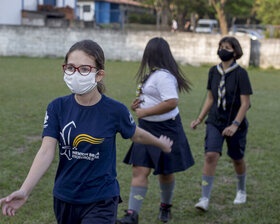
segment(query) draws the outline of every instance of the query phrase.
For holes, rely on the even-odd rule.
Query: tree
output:
[[[279,14],[280,8],[280,0],[256,0],[256,5],[257,9],[256,11],[258,20],[259,18],[263,24],[279,25],[280,23],[280,12]]]
[[[257,1],[261,2],[264,1],[270,2],[270,0],[199,0],[193,1],[195,0],[145,0],[145,3],[152,5],[155,7],[157,14],[157,25],[159,29],[160,26],[167,26],[170,19],[171,19],[171,15],[176,18],[178,22],[179,28],[183,28],[184,24],[192,15],[196,14],[200,18],[206,17],[211,18],[215,17],[219,20],[221,32],[225,36],[228,32],[228,24],[231,20],[232,26],[236,18],[246,19],[248,23],[254,11],[254,2]],[[271,1],[275,2],[279,2],[280,0],[271,0]]]
[[[208,0],[195,0],[197,1],[189,0],[173,0],[171,4],[172,4],[172,12],[176,17],[178,21],[179,28],[183,28],[185,23],[187,20],[191,20],[191,16],[194,14],[196,14],[201,18],[206,14],[209,12],[209,9]],[[211,13],[211,8],[210,10]]]
[[[255,9],[254,6],[254,0],[227,0],[226,9],[226,13],[229,20],[227,20],[229,23],[230,19],[233,26],[234,24],[236,19],[241,19],[246,21],[246,24],[249,24],[251,20],[254,16]]]
[[[153,5],[156,11],[156,19],[157,27],[159,30],[161,26],[168,26],[169,19],[170,15],[170,6],[171,0],[148,0],[143,2],[150,5]]]
[[[220,24],[221,33],[224,35],[226,35],[228,33],[228,29],[225,10],[225,5],[227,1],[228,0],[210,0],[211,5],[215,8]]]
[[[251,17],[254,11],[254,0],[209,0],[211,4],[215,9],[216,10],[218,19],[219,19],[221,31],[222,34],[225,35],[228,33],[228,24],[229,18],[232,18],[232,25],[233,25],[236,18],[246,18],[248,23],[250,21],[250,17]],[[266,0],[269,1],[271,0]]]
[[[153,5],[156,11],[157,19],[157,25],[158,29],[162,26],[167,26],[169,21],[170,21],[171,17],[175,17],[178,23],[179,27],[183,28],[184,24],[191,16],[191,14],[198,14],[199,17],[202,17],[209,12],[209,5],[207,5],[207,4],[209,0],[195,0],[197,1],[189,0],[143,0],[145,1],[138,0],[146,4]]]

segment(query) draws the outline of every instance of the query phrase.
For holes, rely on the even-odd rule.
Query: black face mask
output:
[[[231,52],[224,49],[220,49],[222,50],[218,50],[218,54],[221,60],[224,61],[228,61],[233,58],[234,54],[234,52]]]

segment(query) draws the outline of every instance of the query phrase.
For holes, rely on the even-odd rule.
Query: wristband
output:
[[[233,122],[232,120],[232,124],[236,125],[238,128],[240,124],[238,121],[234,120]]]

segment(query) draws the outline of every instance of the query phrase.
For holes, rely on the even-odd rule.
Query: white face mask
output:
[[[68,75],[64,73],[64,80],[71,91],[76,94],[85,94],[92,90],[97,84],[96,80],[95,82],[95,77],[97,73],[92,72],[87,75],[88,76],[83,76],[77,71],[72,75]]]

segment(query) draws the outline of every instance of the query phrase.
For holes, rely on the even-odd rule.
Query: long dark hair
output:
[[[137,82],[144,82],[148,79],[146,78],[147,70],[147,66],[149,70],[148,73],[150,73],[156,68],[165,69],[169,71],[177,80],[178,84],[178,88],[180,92],[183,90],[189,93],[190,89],[190,81],[185,78],[184,74],[179,67],[174,58],[171,52],[169,45],[165,39],[157,37],[152,39],[148,42],[144,51],[140,67],[136,75]]]
[[[78,50],[82,51],[94,59],[96,63],[97,70],[104,70],[104,64],[105,60],[104,53],[101,47],[95,42],[91,40],[83,40],[78,42],[77,42],[70,48],[65,57],[64,62],[66,64],[67,64],[68,58],[70,53],[71,53],[74,51]],[[105,86],[103,82],[101,81],[102,82],[98,82],[97,85],[98,90],[101,94],[105,92]]]

